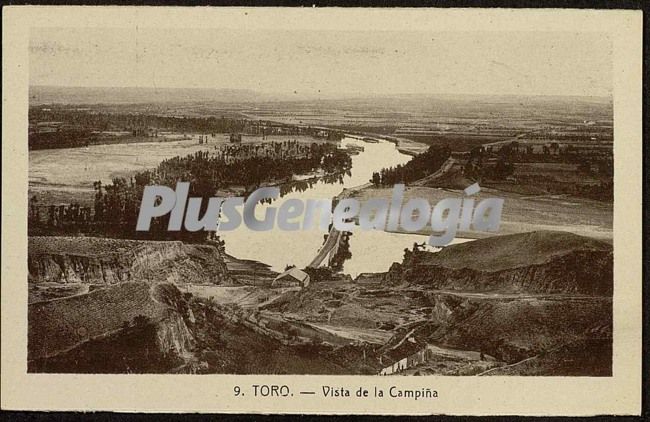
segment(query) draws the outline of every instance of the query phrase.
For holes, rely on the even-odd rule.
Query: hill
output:
[[[435,253],[421,251],[409,252],[403,263],[393,265],[384,279],[391,284],[423,285],[435,290],[459,290],[471,292],[552,294],[556,293],[611,296],[613,289],[613,253],[611,244],[565,232],[540,231],[535,232],[492,237],[445,247],[442,251]]]
[[[567,232],[551,231],[536,231],[527,233],[491,237],[449,246],[437,253],[427,255],[426,263],[457,269],[464,268],[483,271],[497,271],[547,263],[560,256],[579,251],[590,252],[612,252],[612,246],[605,242]]]
[[[105,286],[116,283],[132,281],[193,283],[202,284],[227,284],[233,282],[227,271],[224,256],[216,246],[199,244],[188,244],[178,241],[143,241],[86,237],[30,236],[28,243],[28,279],[33,301],[48,298],[44,289],[76,284]]]

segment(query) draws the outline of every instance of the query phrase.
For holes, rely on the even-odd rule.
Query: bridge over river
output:
[[[331,260],[331,258],[336,255],[342,236],[341,232],[332,227],[330,231],[326,240],[319,250],[317,254],[312,261],[308,264],[307,268],[317,268],[321,265],[325,258],[329,256]]]

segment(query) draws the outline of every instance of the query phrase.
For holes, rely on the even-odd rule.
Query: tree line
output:
[[[370,181],[374,186],[388,186],[400,183],[408,183],[413,182],[436,172],[451,155],[451,149],[446,146],[440,146],[432,145],[424,152],[415,156],[406,164],[388,168],[383,168],[378,172],[374,172]]]
[[[262,136],[273,135],[306,135],[336,141],[342,139],[344,135],[341,131],[300,126],[239,118],[208,116],[172,116],[160,114],[120,113],[101,112],[90,110],[79,110],[53,107],[44,109],[37,106],[29,109],[29,122],[33,125],[28,136],[29,149],[43,149],[77,147],[87,146],[94,143],[107,143],[107,138],[98,136],[97,132],[110,131],[124,132],[133,137],[158,137],[160,130],[183,134],[190,133],[216,134],[221,133],[243,133]],[[51,123],[55,127],[48,127]]]
[[[207,151],[201,151],[185,156],[179,156],[163,161],[154,169],[139,172],[129,178],[117,177],[112,179],[112,183],[104,184],[100,181],[94,182],[93,187],[95,192],[92,219],[85,216],[81,220],[76,216],[80,213],[62,212],[55,208],[57,219],[47,218],[48,224],[56,226],[59,230],[67,225],[77,230],[82,223],[91,230],[116,237],[140,238],[167,240],[205,241],[207,233],[182,231],[176,232],[167,232],[168,216],[159,218],[153,221],[149,232],[136,232],[135,228],[144,188],[149,185],[162,185],[175,188],[177,181],[190,182],[189,196],[204,198],[201,211],[206,212],[209,198],[216,196],[219,190],[234,186],[244,187],[246,196],[254,191],[263,183],[273,183],[292,180],[292,176],[321,170],[336,178],[350,169],[352,160],[349,155],[332,144],[313,143],[308,145],[304,155],[281,158],[262,156],[255,156],[227,162],[222,155],[212,154]],[[306,189],[308,184],[292,182],[288,185],[300,190]],[[282,148],[290,148],[289,144],[285,142]],[[34,218],[33,223],[38,225],[38,218]]]

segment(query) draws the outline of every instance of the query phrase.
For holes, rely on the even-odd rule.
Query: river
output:
[[[272,269],[279,272],[284,270],[287,265],[294,265],[301,269],[307,266],[314,257],[324,240],[325,232],[319,229],[292,231],[281,231],[276,227],[268,231],[252,231],[242,224],[237,230],[218,233],[225,242],[227,253],[242,259],[253,259],[270,265]],[[346,136],[341,142],[342,147],[352,146],[363,147],[364,151],[352,156],[352,167],[349,175],[344,176],[341,183],[331,184],[319,180],[312,188],[302,192],[292,192],[271,204],[260,205],[256,209],[257,218],[263,217],[267,207],[279,208],[283,201],[295,198],[305,201],[309,199],[327,199],[335,197],[344,189],[351,189],[368,183],[374,171],[408,162],[411,157],[398,151],[395,144],[383,140],[373,143]],[[381,231],[363,231],[359,229],[354,231],[350,239],[350,251],[352,256],[344,262],[342,272],[354,277],[362,273],[387,271],[393,262],[401,262],[405,248],[412,248],[413,244],[427,242],[428,236],[392,233]]]
[[[30,190],[41,188],[61,194],[72,190],[74,199],[78,200],[78,190],[84,190],[88,202],[92,201],[93,192],[92,181],[99,180],[109,184],[112,177],[130,175],[136,171],[154,167],[165,158],[201,151],[210,151],[219,143],[215,141],[208,145],[199,145],[196,140],[125,144],[96,145],[85,148],[29,151],[29,169]],[[243,223],[236,231],[220,232],[228,253],[240,259],[253,259],[270,265],[273,270],[280,272],[289,264],[304,269],[316,255],[324,240],[325,232],[318,229],[286,232],[275,229],[266,232],[251,231]],[[341,147],[363,147],[363,151],[353,156],[350,174],[343,177],[340,183],[316,182],[309,190],[291,192],[272,204],[258,206],[256,210],[259,217],[263,216],[267,206],[279,207],[286,199],[330,199],[340,194],[343,189],[352,189],[368,183],[374,171],[408,162],[412,157],[400,152],[394,143],[383,140],[368,142],[352,137],[346,137],[341,142]],[[343,265],[343,272],[354,277],[361,273],[387,271],[392,263],[401,261],[405,248],[412,248],[413,244],[426,242],[428,238],[420,235],[398,234],[379,231],[366,231],[356,230],[350,238],[350,251],[352,255]],[[67,197],[56,198],[60,202],[68,202],[72,200]]]

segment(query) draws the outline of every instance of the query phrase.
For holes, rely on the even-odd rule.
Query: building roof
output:
[[[309,275],[303,271],[295,267],[290,269],[289,269],[278,275],[274,280],[275,281],[283,278],[287,276],[290,276],[296,279],[302,283],[309,279]]]

